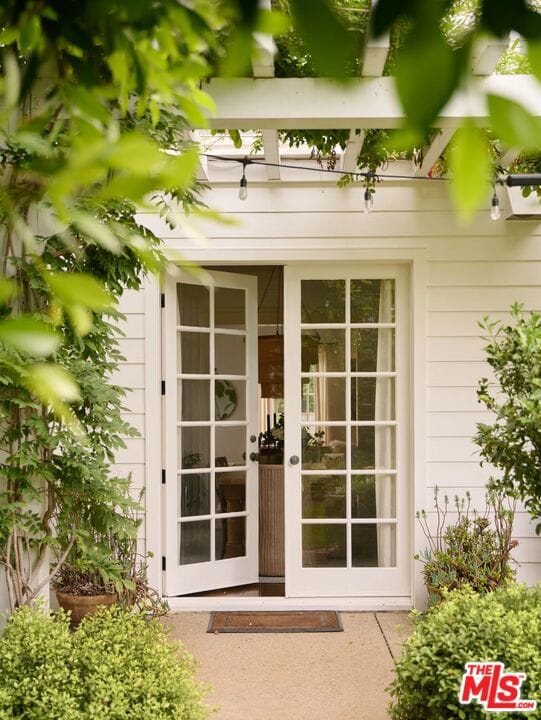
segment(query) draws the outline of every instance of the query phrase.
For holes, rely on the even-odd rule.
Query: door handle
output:
[[[292,455],[290,458],[290,464],[293,465],[297,465],[299,462],[299,457],[295,455]]]
[[[260,458],[260,454],[255,452],[251,452],[249,456],[249,458],[251,461],[258,462]]]

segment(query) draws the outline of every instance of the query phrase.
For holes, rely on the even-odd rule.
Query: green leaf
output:
[[[69,306],[73,304],[77,304],[82,305],[94,310],[100,310],[114,306],[116,302],[114,298],[97,279],[90,275],[85,273],[47,273],[45,278],[52,291],[64,305]]]
[[[66,98],[71,105],[74,113],[92,120],[96,120],[106,125],[110,122],[111,118],[109,111],[98,99],[95,93],[79,85],[72,84],[65,87]]]
[[[527,151],[541,150],[541,119],[532,116],[523,106],[516,102],[496,95],[488,95],[488,102],[491,119],[492,128],[498,138],[510,147],[515,147]]]
[[[199,157],[197,149],[193,148],[183,152],[181,155],[170,157],[166,167],[162,172],[160,178],[160,183],[163,189],[179,188],[189,186],[192,182],[196,173],[199,161]]]
[[[119,254],[121,250],[121,245],[119,241],[106,224],[87,213],[80,211],[72,211],[72,224],[80,233],[89,237],[99,245],[113,254]]]
[[[487,197],[489,191],[490,171],[489,145],[485,132],[477,127],[472,120],[467,120],[465,124],[456,134],[455,139],[450,149],[449,165],[452,174],[451,183],[451,193],[460,216],[464,219],[469,219]]]
[[[291,0],[291,8],[296,30],[305,44],[319,75],[337,78],[344,78],[351,74],[351,69],[356,53],[354,34],[348,30],[338,15],[325,0]]]
[[[0,321],[0,342],[26,355],[46,357],[57,350],[61,341],[59,336],[50,325],[43,321],[29,316],[19,316]]]
[[[50,364],[38,364],[31,366],[28,370],[28,374],[27,385],[38,397],[44,401],[54,405],[58,403],[80,401],[81,398],[78,385],[71,374],[61,366]]]
[[[77,334],[81,336],[88,334],[92,328],[93,324],[93,319],[91,314],[84,306],[77,304],[74,304],[66,306],[66,312]]]
[[[378,37],[389,30],[395,21],[402,16],[411,12],[415,4],[415,0],[379,0],[376,4],[371,16],[371,29],[374,36]]]
[[[19,67],[15,56],[11,51],[6,51],[4,55],[3,61],[5,82],[4,87],[5,105],[8,110],[16,106],[18,102],[20,91],[20,80],[21,82]]]
[[[121,170],[127,170],[138,175],[147,175],[152,172],[153,167],[164,163],[164,155],[155,143],[138,133],[129,133],[120,138],[118,142],[113,147],[108,157],[111,167]]]
[[[39,14],[33,12],[21,26],[19,37],[19,46],[22,52],[26,54],[39,47],[42,43],[41,24]]]
[[[413,128],[424,132],[429,128],[452,95],[458,84],[466,55],[465,48],[452,49],[446,41],[438,24],[439,18],[431,11],[422,23],[417,23],[407,36],[405,43],[398,53],[396,77],[397,91],[409,125]]]
[[[282,12],[260,9],[256,23],[256,31],[262,33],[267,33],[273,35],[279,35],[288,31],[290,24],[290,18]]]
[[[230,137],[233,142],[235,148],[240,149],[242,146],[242,138],[240,134],[239,130],[234,129],[230,129],[229,128],[228,133]]]
[[[6,304],[16,295],[17,291],[15,282],[6,278],[0,277],[0,304]]]

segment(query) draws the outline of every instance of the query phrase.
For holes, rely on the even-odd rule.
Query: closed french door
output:
[[[408,436],[408,298],[405,268],[386,266],[326,266],[321,268],[305,266],[285,268],[285,397],[286,419],[285,462],[286,541],[286,594],[291,597],[402,596],[410,595],[410,531]]]
[[[258,581],[258,464],[249,457],[257,448],[257,279],[249,276],[218,272],[207,273],[203,278],[181,270],[179,276],[166,280],[164,320],[165,433],[166,482],[164,488],[165,529],[165,594],[171,596],[254,582]]]

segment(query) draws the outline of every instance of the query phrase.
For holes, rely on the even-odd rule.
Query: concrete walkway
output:
[[[208,704],[220,706],[214,720],[386,720],[388,699],[385,689],[391,680],[394,660],[400,653],[402,642],[410,633],[411,624],[407,613],[340,613],[345,632],[337,633],[274,634],[207,634],[209,613],[177,613],[168,615],[164,622],[171,630],[171,636],[183,642],[186,648],[199,662],[198,678],[214,687],[214,691],[207,696]]]

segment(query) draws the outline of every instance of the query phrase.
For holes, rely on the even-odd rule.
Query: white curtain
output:
[[[375,426],[375,469],[389,469],[393,468],[394,444],[393,429],[389,426]],[[375,474],[376,512],[378,518],[393,518],[393,475]],[[393,402],[392,381],[387,378],[377,377],[375,393],[375,421],[390,421],[393,416]],[[378,567],[395,566],[396,550],[393,535],[393,526],[389,524],[382,525],[378,524],[377,529]],[[378,372],[390,371],[393,367],[393,330],[380,328],[378,332],[377,367]],[[380,280],[379,321],[381,323],[393,323],[392,311],[394,280]]]

